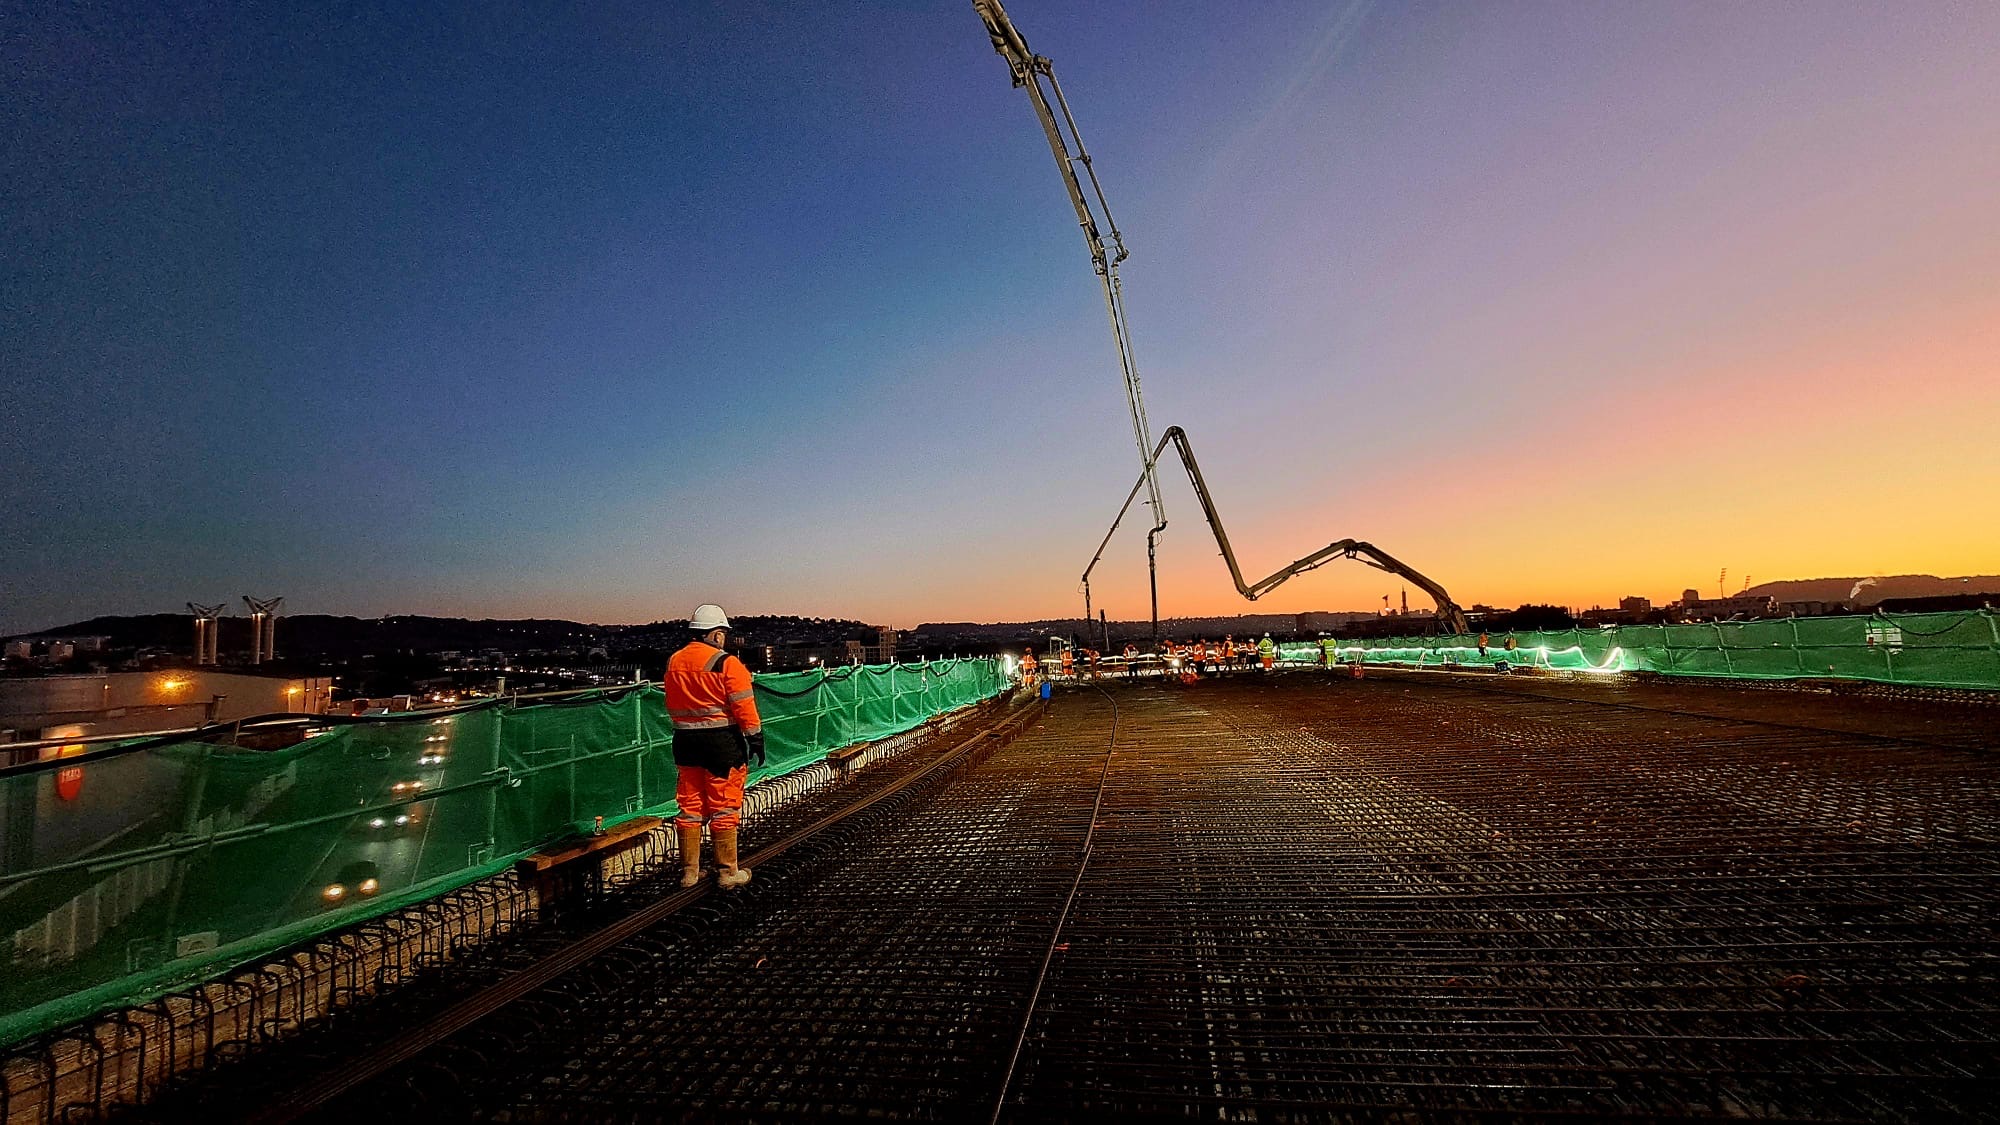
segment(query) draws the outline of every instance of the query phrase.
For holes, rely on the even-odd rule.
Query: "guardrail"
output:
[[[524,700],[492,700],[442,711],[353,718],[274,716],[101,746],[82,754],[0,770],[0,1045],[98,1012],[138,1004],[188,982],[495,875],[519,855],[564,833],[633,815],[671,811],[676,778],[669,727],[657,687],[643,684]],[[994,660],[955,660],[760,676],[756,680],[769,757],[752,782],[803,770],[837,748],[910,730],[937,714],[994,696],[1009,683]],[[254,750],[235,744],[245,735],[285,726],[307,736],[282,750]]]
[[[1950,689],[2000,689],[2000,615],[1989,609],[1965,611],[1771,619],[1690,624],[1621,626],[1553,631],[1494,631],[1484,636],[1470,635],[1322,641],[1330,660],[1426,667],[1528,666],[1580,672],[1647,672],[1667,675],[1754,680],[1831,679]]]

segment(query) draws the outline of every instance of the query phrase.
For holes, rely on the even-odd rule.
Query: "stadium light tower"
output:
[[[195,661],[198,666],[211,666],[218,664],[219,619],[228,604],[224,602],[209,607],[188,601],[187,608],[194,616],[195,640]]]
[[[244,594],[242,599],[250,611],[252,630],[252,641],[251,664],[258,664],[275,659],[275,621],[277,613],[285,598],[281,596],[259,600]]]

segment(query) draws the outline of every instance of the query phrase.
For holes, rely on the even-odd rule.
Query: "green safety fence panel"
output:
[[[435,715],[420,713],[330,723],[290,748],[265,751],[195,741],[143,743],[0,775],[0,1046],[101,1011],[138,1003],[321,934],[485,878],[554,838],[639,814],[672,815],[677,777],[662,694],[649,684],[536,704],[495,702]],[[964,659],[762,675],[754,678],[768,752],[752,783],[805,767],[841,747],[906,731],[942,713],[993,697],[1011,682],[996,659]]]
[[[1492,632],[1482,653],[1476,635],[1321,641],[1322,651],[1333,659],[1422,667],[1511,665],[1594,672],[1652,672],[1670,675],[1749,679],[1832,678],[1940,688],[2000,689],[2000,614],[1988,609],[1943,612],[1860,615],[1541,631]]]

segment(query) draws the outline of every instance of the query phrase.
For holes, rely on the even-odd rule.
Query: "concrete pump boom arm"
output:
[[[1368,543],[1344,538],[1255,583],[1246,583],[1185,434],[1179,427],[1170,427],[1156,446],[1152,441],[1123,302],[1118,267],[1128,254],[1049,59],[1032,52],[998,0],[971,0],[995,50],[1009,65],[1014,86],[1025,90],[1045,134],[1090,253],[1100,284],[1120,363],[1142,472],[1082,578],[1087,618],[1090,612],[1089,577],[1110,539],[1143,487],[1155,519],[1148,536],[1149,574],[1158,537],[1168,524],[1156,473],[1158,458],[1170,441],[1176,445],[1239,593],[1253,601],[1293,577],[1335,558],[1353,558],[1408,579],[1436,600],[1439,618],[1461,633],[1469,629],[1465,616],[1440,585]],[[1093,195],[1111,237],[1108,247],[1090,202]],[[1091,185],[1087,195],[1075,169],[1079,163]],[[1157,584],[1154,588],[1154,633],[1157,642]]]
[[[1147,455],[1152,443],[1117,268],[1129,256],[1049,60],[1032,52],[998,0],[971,0],[996,51],[1009,65],[1014,87],[1025,89],[1046,137],[1087,244],[1102,291],[1120,363],[1136,443],[1143,465],[1142,479],[1159,528],[1165,525],[1165,516],[1152,459]],[[1075,166],[1082,166],[1112,239],[1108,248]]]
[[[1470,633],[1470,621],[1441,585],[1368,542],[1342,539],[1296,561],[1255,582],[1246,582],[1186,434],[1179,426],[1168,427],[1152,454],[1155,462],[1170,442],[1177,450],[1237,589],[1247,600],[1256,600],[1298,574],[1315,569],[1336,558],[1352,558],[1409,580],[1435,601],[1438,619],[1456,633]],[[1145,480],[1143,476],[1134,486],[1081,578],[1088,599],[1089,578]]]
[[[1049,59],[1032,53],[1017,29],[1012,24],[998,0],[973,0],[973,4],[985,25],[995,50],[1009,65],[1015,88],[1025,88],[1046,136],[1098,273],[1102,273],[1128,256],[1079,137],[1073,153],[1039,80],[1046,77],[1061,101]],[[1112,232],[1116,258],[1106,246],[1080,180],[1071,163],[1081,161],[1092,180],[1092,186]],[[1069,120],[1069,136],[1076,136],[1073,119],[1069,119],[1066,103],[1062,103],[1064,118]]]

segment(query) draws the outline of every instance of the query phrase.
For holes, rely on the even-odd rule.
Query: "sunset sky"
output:
[[[283,593],[288,611],[657,620],[711,599],[738,611],[848,616],[901,625],[1079,614],[1077,576],[1139,469],[1096,282],[1040,130],[965,0],[936,3],[593,3],[560,18],[517,4],[238,11],[227,5],[15,6],[0,47],[0,631]],[[2000,4],[1010,3],[1012,18],[1057,68],[1131,251],[1124,284],[1153,427],[1185,426],[1252,578],[1341,536],[1372,540],[1441,580],[1461,602],[1590,604],[1785,577],[2000,570]],[[1353,562],[1317,570],[1253,606],[1234,594],[1179,467],[1170,468],[1161,584],[1163,614],[1372,608],[1403,585]],[[1145,616],[1143,519],[1134,518],[1095,581],[1112,617]]]

